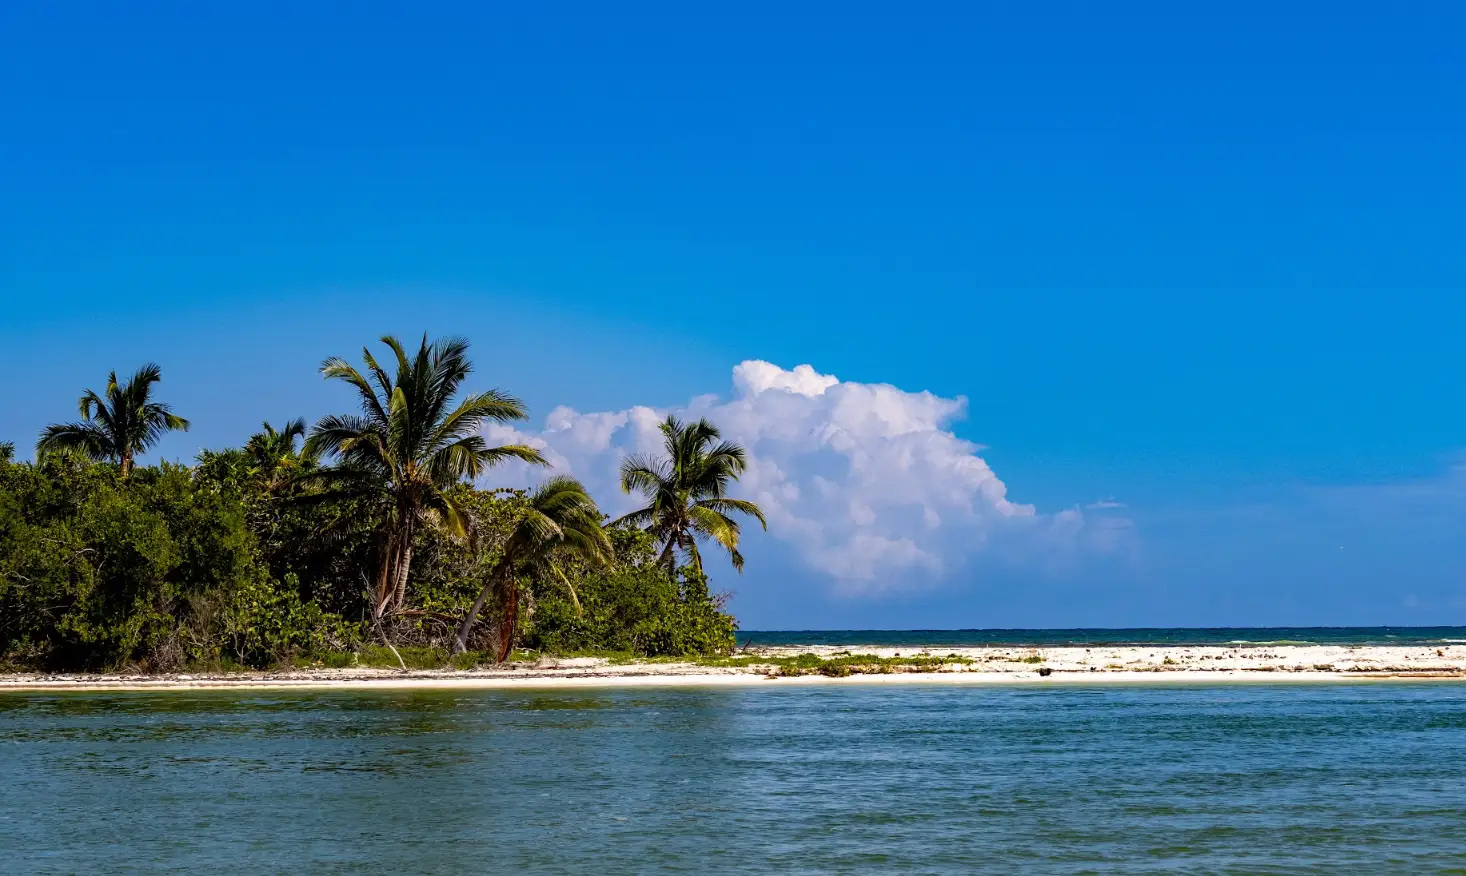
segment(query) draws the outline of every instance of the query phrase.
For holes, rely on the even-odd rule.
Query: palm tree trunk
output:
[[[675,549],[677,544],[677,540],[676,536],[671,536],[668,540],[667,544],[662,554],[659,558],[658,562],[665,565],[669,573],[675,572]]]
[[[518,592],[517,582],[510,576],[506,576],[504,591],[505,598],[500,618],[499,636],[497,662],[503,663],[512,650],[514,635],[517,628]]]
[[[130,478],[134,465],[134,457],[131,450],[124,450],[120,458],[120,476],[122,480],[126,480]]]
[[[405,586],[407,581],[413,550],[412,543],[414,532],[413,522],[409,519],[390,539],[386,565],[379,583],[375,618],[379,618],[389,610],[401,609],[405,602]]]
[[[405,591],[413,550],[410,536],[401,549],[393,594],[393,608],[402,608],[405,604]]]
[[[495,581],[492,577],[485,584],[480,593],[469,609],[463,621],[460,625],[457,634],[454,653],[463,653],[467,651],[468,638],[476,619],[493,588]]]
[[[386,548],[383,555],[382,564],[378,577],[373,604],[373,622],[380,620],[386,610],[395,580],[395,573],[397,546],[397,537],[393,535],[388,537]]]

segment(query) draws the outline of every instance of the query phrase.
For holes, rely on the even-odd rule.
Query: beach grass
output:
[[[292,669],[350,669],[354,668],[469,671],[508,665],[538,665],[544,662],[583,659],[604,660],[608,665],[621,667],[639,665],[655,666],[678,665],[720,669],[742,669],[782,677],[821,675],[831,677],[908,672],[937,672],[950,667],[972,665],[976,660],[959,654],[937,655],[884,656],[849,652],[827,656],[814,653],[787,655],[752,655],[748,654],[645,657],[622,651],[590,651],[552,654],[521,650],[514,651],[503,664],[497,663],[491,653],[474,651],[453,655],[440,648],[404,646],[393,649],[373,645],[355,651],[329,652],[293,661]],[[1023,660],[1030,663],[1043,662],[1040,658]]]
[[[735,668],[763,669],[770,675],[789,677],[808,675],[820,675],[836,677],[865,674],[887,674],[901,672],[937,672],[948,666],[971,664],[973,660],[965,657],[924,655],[883,657],[870,654],[842,654],[825,657],[811,652],[796,655],[775,657],[739,655],[735,656],[693,658],[690,662],[700,666]]]

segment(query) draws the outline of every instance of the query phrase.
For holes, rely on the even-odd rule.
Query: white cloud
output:
[[[726,437],[747,447],[750,463],[736,493],[759,503],[768,517],[770,535],[784,542],[809,566],[828,575],[846,592],[870,592],[912,587],[942,578],[979,553],[1001,546],[1005,559],[1030,555],[1052,565],[1055,553],[1070,554],[1090,546],[1110,551],[1127,526],[1088,520],[1078,508],[1041,516],[1032,506],[1009,501],[1005,485],[979,454],[982,448],[953,434],[949,425],[966,414],[967,400],[904,391],[891,385],[844,382],[804,364],[789,371],[764,361],[746,361],[733,368],[733,397],[701,396],[673,411],[636,407],[614,412],[582,413],[563,407],[551,411],[540,431],[523,431],[495,425],[485,433],[495,443],[521,441],[541,449],[557,470],[582,478],[611,515],[630,510],[637,500],[619,492],[616,469],[625,454],[657,451],[660,446],[659,422],[670,412],[685,418],[708,417]],[[526,486],[544,474],[527,468],[497,473]]]

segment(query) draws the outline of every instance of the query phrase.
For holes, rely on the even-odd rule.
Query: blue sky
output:
[[[1047,520],[1069,508],[1128,521],[1123,549],[1033,547],[991,529],[934,575],[890,575],[887,587],[851,591],[811,564],[792,540],[754,538],[735,604],[748,627],[1374,623],[1466,623],[1466,480],[1453,471],[1466,444],[1461,333],[1466,323],[1466,69],[1458,46],[1466,15],[1457,4],[1221,4],[979,3],[692,6],[537,4],[65,4],[18,2],[0,6],[0,355],[17,381],[0,413],[0,435],[26,446],[46,422],[71,416],[79,390],[150,359],[164,366],[166,395],[198,425],[162,448],[172,458],[242,440],[263,418],[313,417],[347,404],[313,369],[385,332],[469,335],[484,382],[521,393],[541,420],[557,404],[588,412],[679,407],[708,392],[731,397],[733,367],[750,359],[967,402],[964,417],[941,426],[974,443],[1011,498]],[[1109,498],[1124,509],[1084,509]]]

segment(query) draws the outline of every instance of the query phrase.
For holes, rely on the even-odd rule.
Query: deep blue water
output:
[[[738,636],[739,644],[772,645],[891,646],[966,647],[993,646],[1097,646],[1129,644],[1155,646],[1320,644],[1325,645],[1428,645],[1466,643],[1466,627],[1225,627],[1221,628],[1115,628],[1035,629],[770,631],[741,631]]]
[[[170,692],[0,696],[0,870],[18,873],[1027,873],[1466,873],[1466,686],[1447,682],[1185,686],[1006,687],[841,684],[793,687],[481,692]]]

